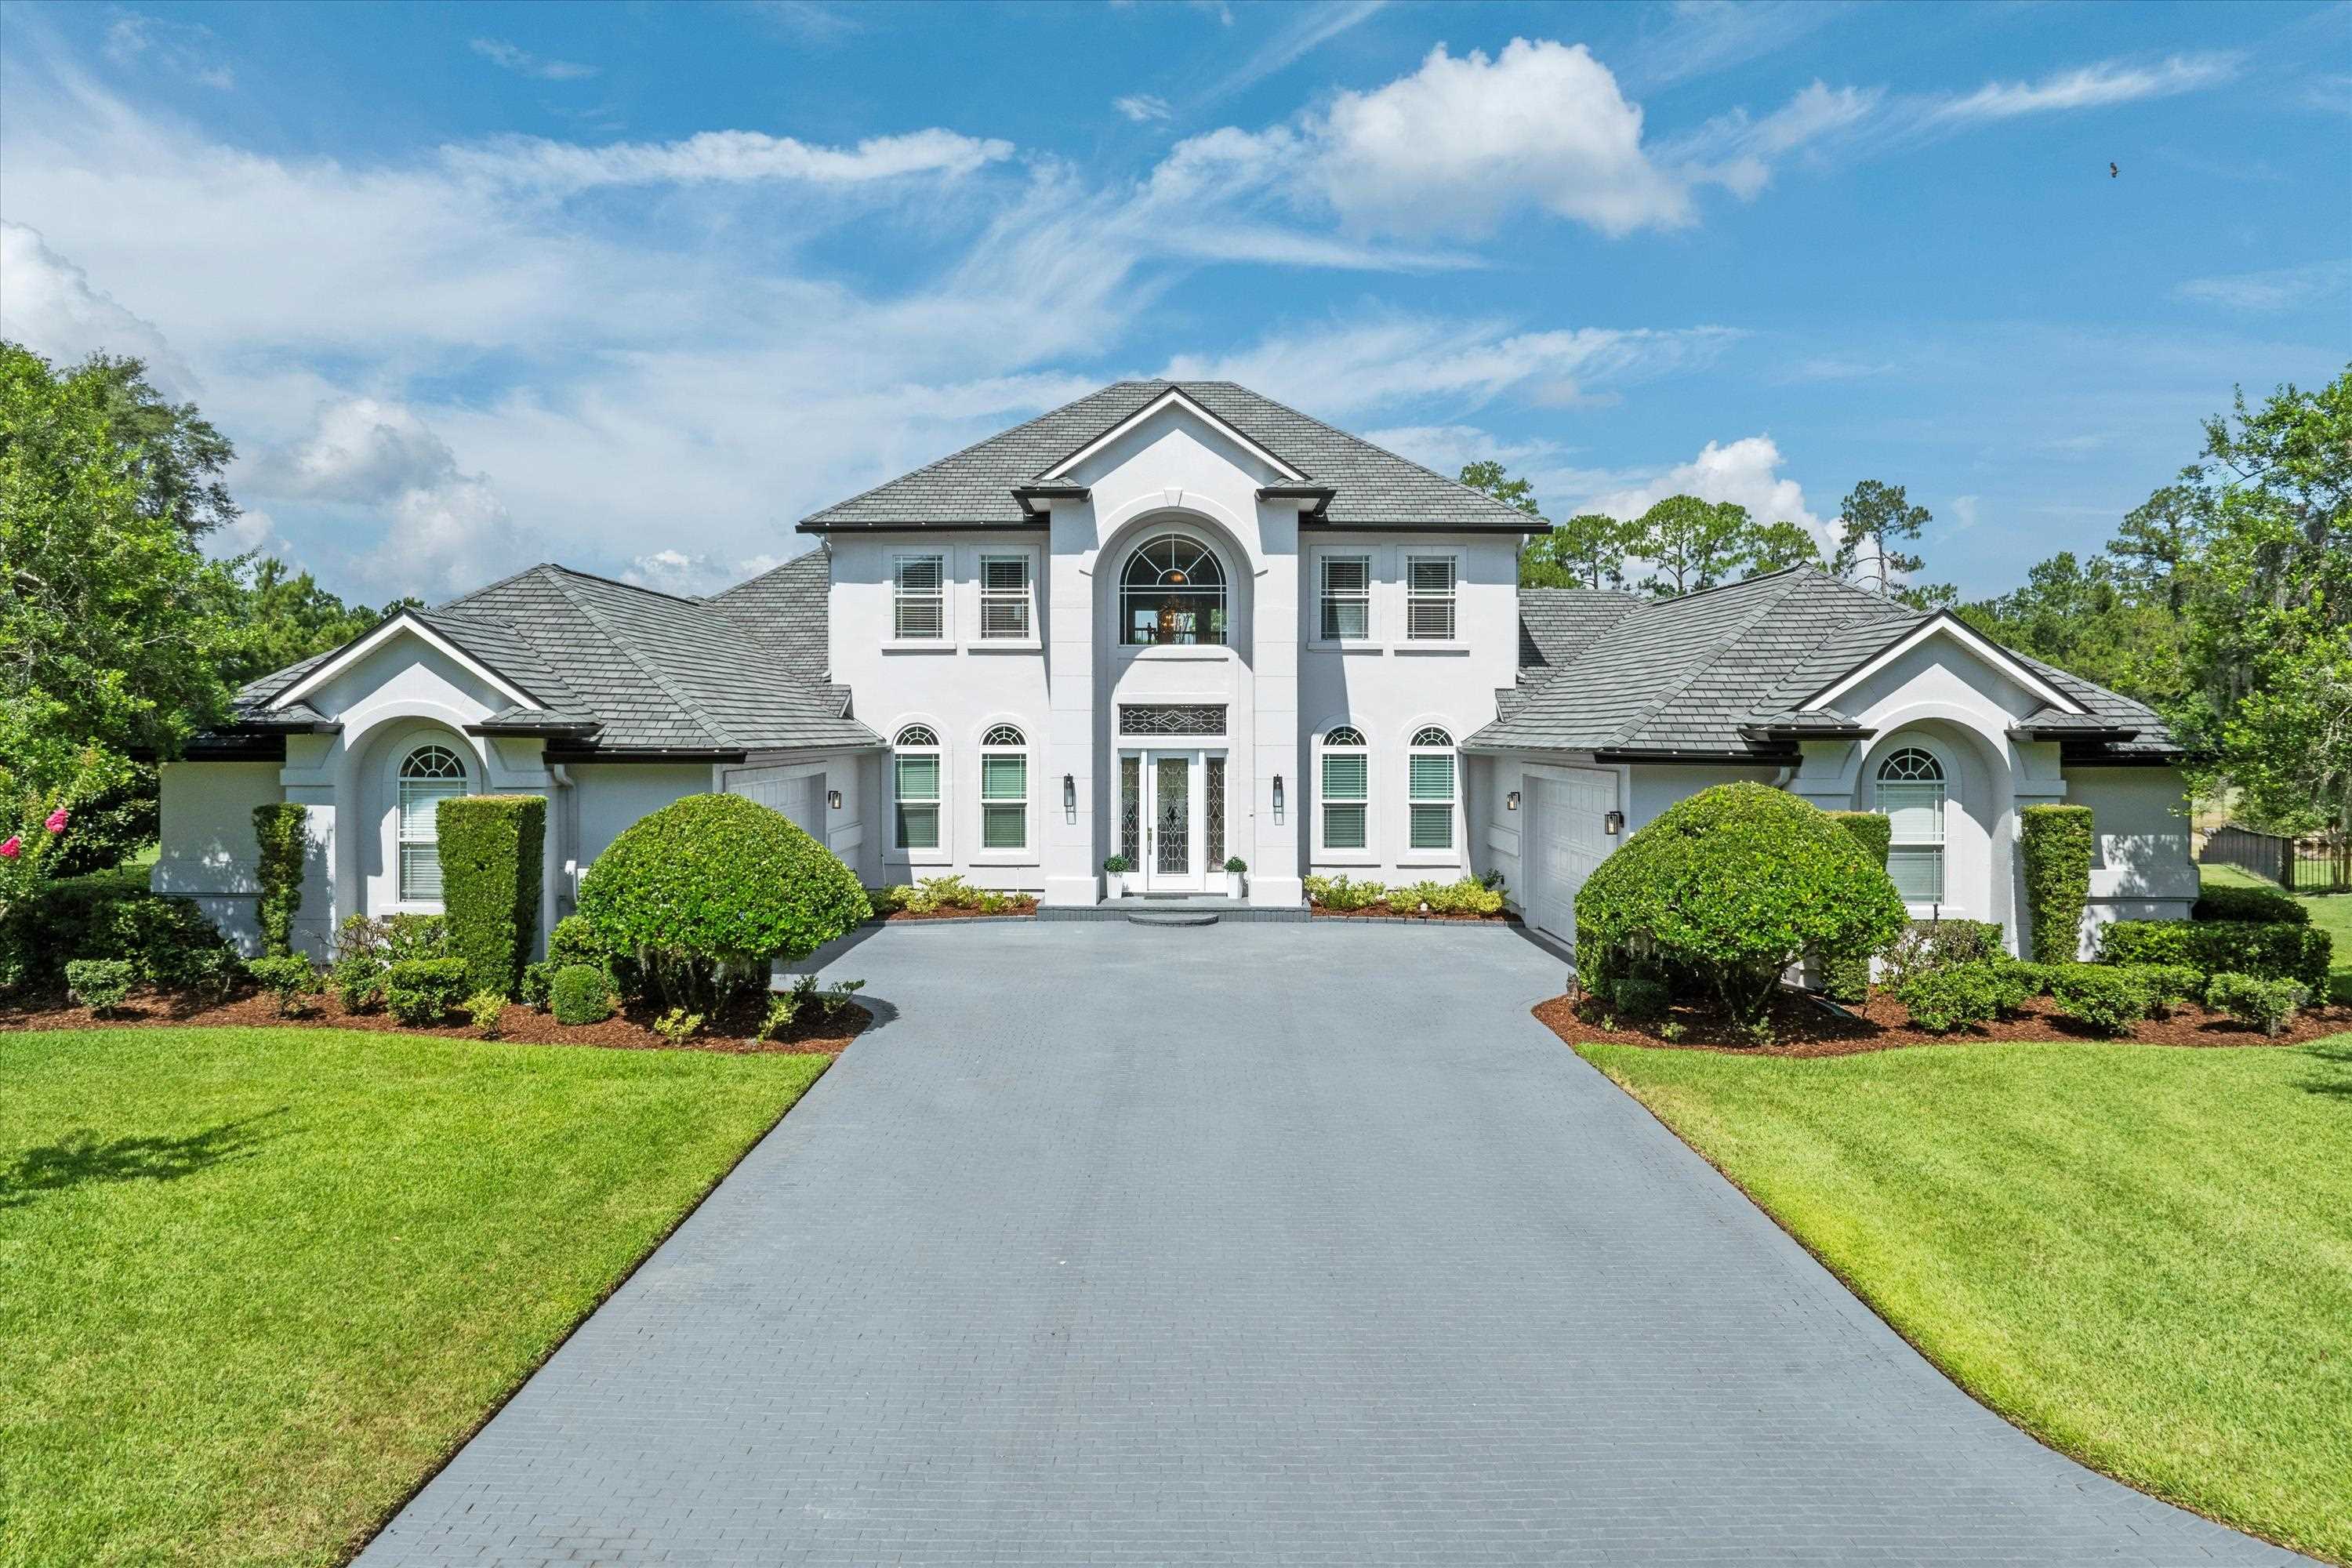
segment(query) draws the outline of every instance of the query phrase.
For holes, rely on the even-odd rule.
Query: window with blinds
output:
[[[902,730],[895,742],[896,754],[892,757],[895,830],[895,847],[901,850],[936,850],[940,845],[941,765],[937,735],[927,726],[915,725]]]
[[[1015,727],[1002,724],[991,730],[982,739],[982,845],[984,849],[1015,850],[1026,847],[1027,788],[1027,757],[1024,734]]]
[[[1909,904],[1937,904],[1944,899],[1944,821],[1947,787],[1942,766],[1932,754],[1918,747],[1903,747],[1890,754],[1878,767],[1875,780],[1876,807],[1891,820],[1887,870],[1902,898]]]
[[[1326,733],[1320,764],[1321,847],[1327,849],[1344,850],[1362,849],[1368,847],[1369,758],[1361,733],[1349,727],[1339,727]]]
[[[467,772],[461,760],[448,747],[429,743],[412,752],[402,763],[397,780],[396,823],[398,898],[403,901],[438,901],[443,896],[443,880],[437,849],[437,805],[442,800],[467,794]]]
[[[1032,598],[1029,558],[1025,555],[985,556],[981,557],[981,637],[984,639],[1026,639],[1032,636]]]
[[[1320,558],[1320,639],[1327,641],[1358,640],[1370,637],[1370,558],[1366,555],[1325,555]]]
[[[940,639],[946,636],[944,557],[937,554],[897,556],[894,564],[894,639],[908,641]]]
[[[1429,726],[1413,734],[1408,763],[1408,847],[1416,850],[1445,850],[1454,847],[1453,831],[1455,811],[1455,760],[1451,735],[1443,729]]]
[[[1455,597],[1456,563],[1453,556],[1409,556],[1406,573],[1407,604],[1407,638],[1416,640],[1453,640],[1456,634]]]

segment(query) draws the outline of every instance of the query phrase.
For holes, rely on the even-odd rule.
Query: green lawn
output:
[[[2331,985],[2336,1000],[2352,1004],[2352,893],[2301,896],[2295,900],[2310,910],[2312,922],[2331,933],[2333,940]],[[2277,884],[2230,867],[2202,866],[2199,868],[2204,884],[2279,889]]]
[[[2083,1043],[1927,1047],[1805,1060],[1618,1046],[1582,1047],[1583,1054],[1727,1173],[1958,1382],[2025,1428],[2102,1470],[2183,1505],[2305,1550],[2352,1559],[2352,1034],[2302,1048],[2188,1049]]]
[[[826,1058],[519,1047],[310,1029],[126,1029],[0,1036],[0,1564],[335,1563],[513,1386],[818,1076]]]

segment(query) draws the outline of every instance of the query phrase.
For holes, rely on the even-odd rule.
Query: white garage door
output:
[[[786,779],[779,772],[764,770],[737,770],[729,776],[728,790],[774,809],[814,837],[821,846],[827,842],[823,799],[824,774],[818,773]]]
[[[1613,845],[1605,831],[1605,814],[1616,808],[1616,774],[1592,771],[1566,769],[1560,776],[1528,776],[1532,814],[1524,851],[1531,881],[1524,906],[1530,923],[1566,943],[1574,944],[1574,896]]]

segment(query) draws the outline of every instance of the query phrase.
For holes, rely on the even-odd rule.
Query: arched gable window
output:
[[[1916,746],[1904,746],[1889,753],[1877,767],[1874,782],[1877,809],[1890,819],[1889,875],[1907,904],[1939,903],[1944,896],[1944,812],[1947,787],[1943,767],[1933,754]]]
[[[1408,763],[1409,824],[1408,848],[1414,850],[1453,849],[1456,796],[1456,763],[1452,735],[1442,727],[1429,726],[1416,731],[1411,738]]]
[[[1370,781],[1369,754],[1364,735],[1353,726],[1339,725],[1324,733],[1319,765],[1321,823],[1320,847],[1336,850],[1360,850],[1368,847],[1369,786]]]
[[[982,848],[995,850],[1019,850],[1026,847],[1027,798],[1027,755],[1025,737],[1017,726],[1001,723],[988,730],[982,740]]]
[[[895,739],[893,761],[894,847],[900,850],[937,850],[940,845],[940,809],[942,795],[941,754],[938,734],[928,725],[913,724],[903,727]]]
[[[440,801],[468,794],[467,771],[462,760],[446,745],[429,743],[414,748],[403,760],[397,771],[396,829],[398,899],[403,901],[438,901],[444,894],[437,847],[437,807]]]
[[[1168,533],[1149,540],[1129,554],[1120,575],[1121,641],[1127,644],[1224,644],[1227,639],[1227,601],[1225,570],[1215,553],[1204,544],[1182,534]]]

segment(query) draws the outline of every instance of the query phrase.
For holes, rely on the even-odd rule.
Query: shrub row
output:
[[[2294,981],[2315,994],[2326,994],[2332,956],[2330,933],[2310,924],[2294,922],[2126,921],[2109,923],[2101,933],[2100,957],[2107,963],[2186,965],[2209,977],[2229,972],[2264,979]]]
[[[1424,905],[1431,913],[1460,913],[1489,916],[1501,912],[1505,900],[1498,878],[1490,882],[1472,876],[1449,882],[1424,880],[1391,888],[1373,879],[1356,882],[1343,874],[1336,877],[1308,876],[1303,880],[1306,893],[1313,906],[1337,911],[1357,910],[1385,902],[1393,911],[1419,911]]]
[[[66,963],[76,959],[117,959],[132,965],[133,981],[206,992],[225,992],[243,968],[237,953],[194,902],[148,891],[143,872],[126,868],[48,883],[37,897],[14,905],[0,926],[0,991],[53,993],[65,983]]]
[[[987,915],[1001,914],[1026,901],[1026,896],[975,887],[960,875],[942,875],[921,879],[914,885],[898,885],[871,891],[866,896],[875,914],[886,914],[900,910],[919,914],[929,914],[946,909]]]
[[[2194,968],[2174,964],[2082,963],[2041,964],[1996,956],[1916,971],[1895,992],[1916,1026],[1937,1033],[1948,1033],[2019,1013],[2027,1000],[2040,994],[2051,997],[2053,1012],[2103,1035],[2127,1036],[2140,1020],[2165,1017],[2182,1002],[2198,1000],[2273,1035],[2309,994],[2297,983],[2232,974],[2215,976],[2210,983]]]
[[[2307,908],[2282,891],[2265,888],[2214,886],[2205,888],[2191,907],[2189,917],[2192,921],[2263,922],[2308,923],[2310,917]]]

